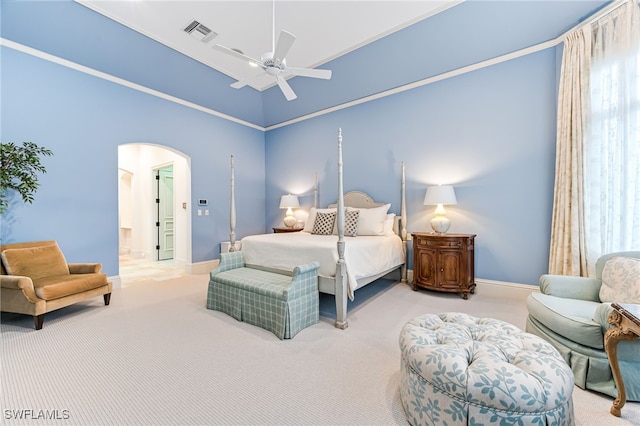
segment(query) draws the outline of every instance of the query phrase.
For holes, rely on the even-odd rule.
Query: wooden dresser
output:
[[[412,233],[414,255],[412,287],[414,291],[420,288],[446,292],[461,292],[464,299],[468,299],[468,293],[473,294],[475,290],[474,263],[474,234],[450,234]]]

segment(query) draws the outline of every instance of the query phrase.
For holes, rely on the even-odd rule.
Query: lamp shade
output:
[[[454,187],[450,185],[439,185],[437,186],[431,186],[427,188],[426,194],[424,200],[424,205],[436,205],[440,204],[445,205],[453,205],[457,204]]]
[[[284,195],[281,197],[280,206],[279,208],[282,209],[294,208],[299,207],[299,201],[297,196],[295,195],[287,194],[289,195]]]

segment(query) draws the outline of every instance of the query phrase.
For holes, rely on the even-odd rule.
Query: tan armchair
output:
[[[0,307],[2,312],[8,312],[33,315],[36,330],[42,329],[45,313],[88,299],[103,295],[105,305],[109,305],[112,288],[112,283],[107,280],[106,274],[100,272],[102,267],[100,263],[84,263],[68,264],[55,240],[35,242],[0,245],[0,284],[1,288]]]

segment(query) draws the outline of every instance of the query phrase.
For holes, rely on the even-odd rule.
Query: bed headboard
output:
[[[362,208],[371,208],[383,206],[388,203],[374,201],[369,195],[361,191],[350,191],[344,194],[344,203],[345,207]],[[394,219],[393,229],[394,233],[402,237],[401,233],[400,224],[401,217],[397,214]],[[337,208],[337,202],[329,205],[328,208]]]
[[[376,202],[367,194],[361,191],[351,191],[344,194],[344,203],[345,207],[362,208],[372,208],[382,206],[386,204],[381,202]],[[337,203],[329,204],[328,208],[337,208]]]

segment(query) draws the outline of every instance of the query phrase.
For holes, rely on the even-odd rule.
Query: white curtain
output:
[[[640,17],[640,10],[635,0],[629,0],[598,20],[570,34],[565,40],[561,73],[558,114],[556,176],[549,267],[549,272],[554,274],[594,276],[596,259],[606,253],[625,250],[640,250]]]
[[[590,81],[590,118],[585,129],[585,197],[587,256],[593,258],[605,253],[626,250],[640,250],[640,10],[635,2],[630,1],[593,24]]]

